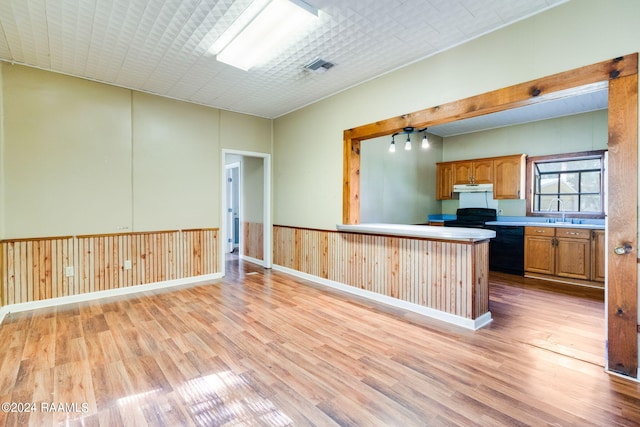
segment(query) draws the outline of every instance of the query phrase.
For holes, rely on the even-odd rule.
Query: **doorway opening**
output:
[[[272,227],[270,202],[271,187],[270,154],[223,149],[222,154],[222,171],[221,200],[222,212],[220,248],[220,264],[222,268],[222,273],[225,274],[225,261],[227,254],[232,253],[240,259],[254,263],[266,268],[271,268],[272,264],[271,231]]]
[[[241,161],[239,160],[225,165],[226,174],[225,175],[226,197],[226,204],[224,220],[227,226],[225,235],[226,249],[226,253],[236,252],[239,248],[240,222],[240,193]]]

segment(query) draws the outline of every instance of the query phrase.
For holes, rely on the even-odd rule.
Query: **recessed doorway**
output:
[[[237,252],[239,258],[259,265],[265,268],[271,268],[271,213],[270,198],[271,191],[270,172],[270,154],[232,150],[222,150],[221,218],[221,222],[220,263],[224,275],[225,257],[228,252]]]

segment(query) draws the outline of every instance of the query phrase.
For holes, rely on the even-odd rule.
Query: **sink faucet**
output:
[[[561,211],[561,222],[564,223],[565,221],[565,215],[566,215],[564,203],[560,198],[555,198],[550,201],[547,211],[549,212],[551,211],[552,203],[556,201],[560,203]]]

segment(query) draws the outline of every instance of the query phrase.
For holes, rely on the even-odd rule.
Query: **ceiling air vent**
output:
[[[333,67],[335,65],[332,63],[319,58],[317,58],[312,61],[304,66],[305,69],[312,71],[316,73],[322,73]]]

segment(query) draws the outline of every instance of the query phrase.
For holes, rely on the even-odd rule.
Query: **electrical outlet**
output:
[[[124,268],[125,270],[129,270],[133,267],[132,266],[131,260],[125,260],[124,263]]]
[[[498,215],[503,215],[503,210],[501,209],[498,210]]]
[[[66,277],[70,277],[74,276],[74,267],[72,266],[66,266],[65,269],[65,275]]]

